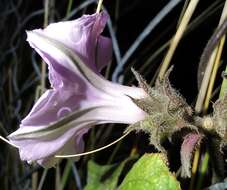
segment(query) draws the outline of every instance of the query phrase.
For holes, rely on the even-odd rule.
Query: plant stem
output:
[[[192,174],[190,182],[189,190],[193,190],[195,188],[193,187],[195,182],[195,178],[198,166],[200,154],[200,147],[197,149],[196,150],[193,161],[192,168]]]
[[[99,0],[98,3],[97,10],[96,8],[96,13],[99,13],[101,9],[103,1],[104,0]]]
[[[118,143],[117,144],[115,148],[111,154],[107,162],[107,165],[111,164],[111,162],[112,162],[114,157],[122,144],[122,141],[121,141]]]
[[[190,0],[185,0],[184,4],[179,17],[177,24],[177,28],[178,28],[181,22],[184,15],[189,4]]]
[[[38,172],[34,172],[32,175],[32,190],[36,190],[37,189],[38,181]]]
[[[43,185],[46,177],[46,175],[48,171],[48,169],[45,169],[43,172],[41,179],[39,183],[38,189],[36,190],[42,190]]]
[[[159,74],[159,78],[161,79],[163,78],[166,71],[167,70],[174,53],[178,44],[182,37],[189,22],[199,1],[200,0],[191,0],[187,8],[180,24],[175,35],[172,40],[168,51],[163,61]]]
[[[222,83],[220,92],[219,97],[222,97],[224,94],[227,88],[226,87],[226,78],[225,80],[224,78]],[[226,0],[223,12],[225,12],[225,14],[226,15],[222,16],[226,18],[227,16],[227,12],[226,14],[227,10],[226,11],[227,7],[227,2]],[[226,66],[225,73],[227,71],[227,67]],[[222,43],[222,40],[224,41],[222,37],[222,39],[220,43]]]
[[[66,166],[65,166],[63,174],[61,180],[61,186],[60,190],[64,190],[66,183],[70,175],[69,175],[71,171],[72,167],[72,163],[71,160],[67,160]]]
[[[72,8],[73,0],[69,0],[66,13],[66,18],[68,16]]]
[[[213,89],[218,67],[220,62],[221,55],[223,48],[225,40],[225,37],[221,39],[221,41],[218,46],[213,52],[211,56],[207,66],[205,72],[201,86],[197,100],[195,109],[198,114],[202,111],[202,106],[205,112],[208,108]],[[207,151],[202,162],[201,175],[199,175],[198,183],[197,184],[196,189],[201,189],[201,187],[205,173],[207,169],[209,161],[209,154]],[[226,1],[219,24],[219,26],[223,23],[227,15],[226,10],[227,12],[227,1]],[[193,187],[195,174],[192,177],[190,187],[191,190]],[[195,168],[198,168],[198,164],[199,163],[195,164]],[[205,103],[204,101],[205,95],[206,95]],[[195,159],[196,159],[194,156],[194,160],[196,163]],[[210,82],[209,84],[209,80],[210,78]]]
[[[207,110],[209,106],[210,101],[212,94],[215,81],[219,65],[220,65],[221,54],[222,54],[223,49],[225,41],[225,36],[223,36],[218,46],[215,60],[213,70],[210,78],[210,82],[208,88],[206,97],[204,105],[204,109]]]
[[[60,190],[61,188],[61,182],[60,178],[61,180],[60,172],[60,168],[58,163],[56,166],[55,172],[56,170],[55,181],[55,190]]]
[[[201,168],[201,170],[200,174],[198,178],[198,182],[196,188],[196,190],[201,190],[202,183],[207,169],[209,161],[209,154],[207,151],[204,156]]]
[[[208,107],[214,84],[217,72],[218,67],[220,62],[220,59],[224,44],[225,39],[223,37],[222,39],[218,46],[213,52],[208,62],[202,82],[198,97],[195,108],[195,110],[198,114],[199,113],[203,110],[202,109],[205,111]],[[219,26],[222,24],[227,16],[227,2],[226,0],[222,13],[219,24]]]

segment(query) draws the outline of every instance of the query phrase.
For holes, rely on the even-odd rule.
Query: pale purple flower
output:
[[[145,92],[141,88],[129,87],[112,83],[101,76],[98,72],[111,60],[112,47],[111,40],[100,35],[104,28],[108,17],[105,13],[96,14],[90,15],[85,15],[76,20],[51,24],[43,30],[34,30],[27,33],[27,39],[31,46],[35,49],[48,65],[49,69],[49,79],[52,89],[47,90],[38,100],[28,115],[22,121],[19,129],[9,136],[10,141],[19,147],[20,157],[30,163],[34,161],[44,166],[50,167],[56,163],[57,159],[53,155],[60,154],[73,154],[82,152],[84,149],[83,135],[94,125],[108,123],[118,123],[131,124],[143,119],[147,115],[131,101],[130,97],[139,98],[146,96]]]

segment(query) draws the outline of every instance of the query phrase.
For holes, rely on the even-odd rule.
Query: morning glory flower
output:
[[[141,88],[125,86],[113,83],[103,78],[99,72],[111,60],[112,48],[111,40],[101,35],[106,23],[108,16],[104,13],[97,13],[92,15],[85,15],[76,20],[51,24],[45,29],[40,29],[27,32],[27,40],[29,43],[48,65],[49,71],[49,80],[51,85],[51,89],[47,90],[37,101],[28,115],[22,120],[18,130],[9,135],[9,140],[18,147],[21,159],[27,161],[28,163],[35,162],[46,167],[51,167],[59,160],[53,155],[66,154],[74,154],[84,152],[84,145],[83,136],[92,126],[107,123],[116,123],[131,124],[143,119],[147,114],[143,111],[132,102],[131,98],[139,99],[145,97],[146,93]]]

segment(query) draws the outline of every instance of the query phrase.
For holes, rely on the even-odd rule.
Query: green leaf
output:
[[[170,173],[168,168],[166,164],[166,160],[162,154],[145,154],[136,162],[125,178],[120,186],[119,190],[173,190],[181,190],[180,185],[173,174]]]
[[[118,184],[118,179],[123,169],[125,164],[128,160],[126,160],[117,165],[115,164],[111,165],[107,165],[101,166],[92,161],[89,161],[88,164],[88,171],[87,184],[84,190],[116,190],[117,182]]]

